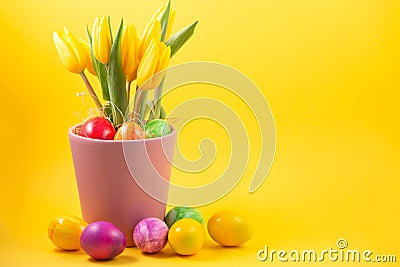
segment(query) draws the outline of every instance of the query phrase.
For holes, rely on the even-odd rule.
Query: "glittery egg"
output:
[[[133,237],[135,245],[142,251],[146,253],[156,253],[163,249],[167,243],[168,232],[169,230],[166,224],[161,220],[157,218],[145,218],[138,223],[134,228]]]

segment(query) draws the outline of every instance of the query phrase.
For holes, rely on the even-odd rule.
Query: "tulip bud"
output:
[[[86,55],[83,47],[73,35],[65,27],[64,30],[53,33],[53,40],[61,60],[66,69],[73,73],[77,74],[83,72],[86,67],[87,61]]]
[[[138,56],[139,59],[142,59],[153,38],[154,38],[157,43],[161,40],[161,25],[159,21],[157,20],[151,20],[146,27],[142,37],[142,39],[139,47]]]
[[[174,23],[176,12],[175,10],[170,9],[169,14],[168,20],[168,24],[164,40],[168,40],[171,34],[172,28]],[[168,5],[165,5],[161,7],[156,11],[151,20],[156,20],[161,21],[162,16],[166,9]]]
[[[79,42],[84,49],[87,59],[87,63],[86,68],[92,75],[96,76],[96,73],[93,67],[92,60],[92,58],[89,44],[83,40],[80,40]]]
[[[171,10],[169,14],[168,24],[165,36],[165,39],[163,40],[168,40],[171,35],[172,29],[174,22],[176,14],[176,13],[175,9],[174,11]]]
[[[161,72],[162,71],[167,68],[170,60],[171,49],[168,45],[167,47],[163,42],[160,42],[159,46],[160,52],[160,57],[159,62],[156,69],[155,73]]]
[[[107,17],[103,16],[104,17],[96,17],[93,25],[92,32],[92,47],[94,55],[98,61],[104,64],[108,64],[109,60],[110,52],[112,44],[111,39],[110,30]]]
[[[168,67],[171,52],[171,48],[166,46],[163,42],[157,42],[153,38],[141,61],[140,62],[138,70],[137,79],[138,86],[144,91],[148,90],[153,89],[159,85],[161,81],[164,76],[164,73],[160,73]]]
[[[158,62],[154,75],[151,80],[151,84],[149,86],[151,89],[157,87],[161,82],[165,75],[165,71],[164,71],[168,66],[170,58],[171,50],[171,48],[166,46],[163,42],[159,42],[159,51],[160,56]]]
[[[155,19],[160,20],[163,12],[164,12],[167,6],[168,5],[164,5],[164,6],[159,7],[155,13],[153,15],[150,21],[155,20]]]
[[[137,70],[139,63],[138,54],[138,50],[140,42],[135,29],[134,25],[128,25],[124,30],[122,38],[121,51],[122,62],[122,66],[124,73],[126,81],[129,82],[136,79]]]
[[[157,42],[155,38],[153,38],[150,43],[150,44],[146,50],[139,64],[138,70],[137,73],[137,82],[139,87],[141,87],[148,79],[152,77],[156,70],[159,60],[159,42],[158,40]],[[147,82],[145,88],[140,88],[143,90],[147,90],[152,89],[152,88],[148,86],[152,83]]]

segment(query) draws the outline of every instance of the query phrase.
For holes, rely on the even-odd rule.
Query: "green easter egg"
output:
[[[167,122],[165,120],[159,119],[153,119],[155,120],[148,121],[145,126],[145,128],[146,136],[149,138],[160,137],[168,134],[171,133],[171,129]]]
[[[177,221],[186,218],[190,218],[195,220],[203,224],[203,217],[199,210],[196,209],[191,207],[175,207],[168,212],[165,218],[165,222],[169,228]]]

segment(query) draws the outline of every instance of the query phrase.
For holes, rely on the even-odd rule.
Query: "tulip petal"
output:
[[[171,48],[170,47],[166,47],[163,51],[160,57],[158,65],[156,71],[156,73],[160,72],[167,68],[170,60],[171,50]]]
[[[156,38],[153,38],[148,48],[147,48],[143,57],[139,64],[137,76],[137,82],[139,87],[142,87],[147,80],[152,77],[155,71],[158,64],[159,56],[159,46],[155,39]],[[146,86],[150,84],[148,83],[147,82],[145,88],[140,88],[143,90],[147,90],[152,89],[151,86]]]
[[[111,41],[110,28],[108,23],[108,19],[105,15],[101,17],[96,17],[93,25],[92,32],[92,42],[93,52],[97,60],[104,64],[108,64],[111,48]]]
[[[92,47],[95,58],[96,56],[97,61],[98,59],[97,55],[99,54],[98,49],[99,45],[95,42],[98,42],[99,38],[98,34],[99,22],[99,17],[96,17],[93,24],[92,31]]]
[[[83,71],[86,67],[87,60],[85,51],[84,50],[84,49],[77,39],[74,36],[74,35],[65,28],[64,30],[66,39],[68,40],[68,42],[73,50],[78,62],[80,70]]]
[[[82,47],[84,48],[87,60],[86,68],[92,75],[96,76],[96,73],[93,67],[91,53],[89,44],[83,40],[81,40],[79,41]]]
[[[150,26],[148,27],[146,26],[147,31],[145,31],[142,37],[142,40],[139,49],[138,54],[138,58],[141,59],[144,55],[145,52],[150,44],[151,41],[154,37],[156,41],[160,41],[161,39],[161,25],[159,21],[157,20],[153,20],[149,22]]]
[[[175,10],[171,12],[170,13],[170,14],[168,22],[168,26],[166,31],[165,40],[168,40],[170,38],[174,22],[175,20],[176,12]]]
[[[80,46],[78,42],[78,48],[74,48],[70,42],[70,38],[66,37],[66,32],[64,29],[63,31],[53,32],[53,40],[61,60],[66,69],[73,73],[79,73],[83,71],[85,67],[82,66],[86,64],[85,57],[78,59],[78,55],[75,54],[75,51],[79,49]]]
[[[108,63],[111,49],[111,43],[110,28],[109,26],[107,17],[103,16],[100,22],[100,28],[99,32],[100,44],[99,50],[101,57],[102,58],[104,62],[101,63],[106,64]]]
[[[124,72],[125,77],[128,82],[133,81],[136,77],[136,73],[138,66],[138,57],[137,52],[139,44],[139,40],[134,25],[130,25],[125,28],[123,33],[121,49],[122,57],[122,65]]]
[[[151,85],[153,88],[158,86],[160,84],[166,73],[165,69],[167,68],[170,60],[171,49],[170,47],[166,47],[164,43],[161,44],[160,47],[165,47],[161,53],[160,51],[160,56],[159,61],[157,67],[155,71],[155,75],[152,78]]]

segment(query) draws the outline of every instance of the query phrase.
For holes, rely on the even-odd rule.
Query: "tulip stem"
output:
[[[141,89],[137,89],[135,95],[135,100],[133,113],[134,119],[135,122],[138,118],[139,113],[141,105],[141,104],[143,97],[143,91]]]
[[[127,102],[129,106],[130,96],[130,90],[131,82],[126,82],[126,86],[127,98]]]
[[[142,98],[140,103],[139,104],[140,106],[139,111],[140,121],[141,119],[144,124],[145,113],[146,111],[147,99],[148,91],[143,91],[142,94]]]
[[[155,113],[154,117],[155,119],[159,119],[160,118],[161,108],[162,89],[164,83],[164,77],[158,86],[156,88],[154,94],[154,113]]]
[[[91,96],[97,107],[102,115],[104,115],[104,110],[102,105],[98,98],[89,81],[84,73],[85,72],[80,72],[80,76],[81,76]]]

